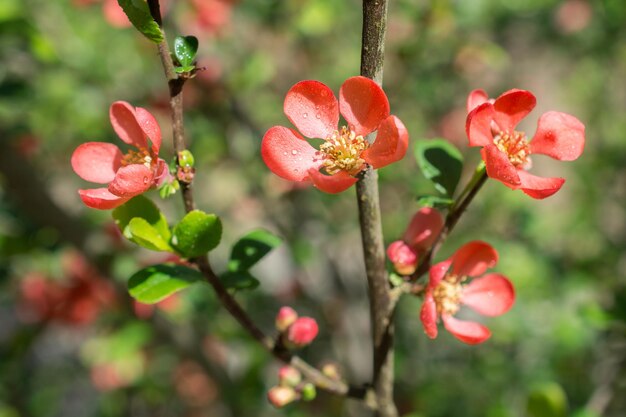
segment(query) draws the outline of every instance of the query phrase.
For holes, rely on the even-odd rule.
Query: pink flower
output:
[[[389,115],[389,103],[381,87],[366,77],[356,76],[346,80],[341,87],[338,101],[327,86],[317,81],[302,81],[293,86],[285,96],[284,111],[287,117],[305,137],[325,139],[318,151],[295,130],[281,126],[274,126],[267,131],[262,141],[261,150],[263,160],[272,172],[285,179],[298,182],[310,181],[320,190],[330,193],[337,193],[345,190],[358,181],[356,177],[368,164],[377,169],[402,159],[408,147],[408,132],[398,117]],[[365,137],[374,131],[378,131],[376,139],[371,145]],[[349,125],[338,129],[340,112]]]
[[[437,238],[444,224],[443,216],[435,209],[426,207],[419,210],[413,217],[403,236],[402,240],[395,241],[388,246],[387,251],[387,256],[393,264],[396,271],[402,275],[410,275],[415,271],[419,261],[419,254],[424,251],[430,248]]]
[[[297,347],[303,347],[309,344],[314,340],[318,333],[318,326],[315,320],[309,317],[300,317],[287,329],[287,341],[291,344]]]
[[[445,328],[457,338],[466,344],[476,344],[484,342],[492,335],[489,329],[483,325],[475,322],[459,320],[454,317],[462,304],[466,305],[482,315],[489,316],[498,316],[504,314],[512,307],[515,297],[514,289],[510,281],[502,275],[495,273],[488,274],[475,279],[497,263],[498,256],[496,251],[489,244],[479,241],[473,241],[464,245],[451,257],[447,260],[434,265],[430,269],[430,276],[420,317],[426,334],[432,339],[438,335],[437,322],[440,316]],[[468,284],[464,284],[469,278],[475,278]]]
[[[585,127],[579,120],[568,114],[551,111],[544,114],[539,118],[537,130],[530,143],[525,134],[514,129],[517,125],[535,106],[536,100],[533,94],[528,91],[514,89],[503,94],[495,100],[489,100],[486,93],[481,90],[472,91],[468,99],[468,110],[472,110],[467,117],[466,128],[470,146],[482,146],[481,154],[489,177],[496,179],[512,189],[520,189],[529,196],[538,199],[543,199],[557,192],[566,180],[562,178],[547,178],[531,175],[527,171],[531,166],[530,154],[543,154],[555,159],[569,161],[577,159],[583,151],[585,139],[584,135]]]
[[[110,108],[110,120],[115,131],[122,141],[136,148],[136,150],[129,150],[125,155],[115,144],[100,142],[88,142],[81,145],[75,150],[71,158],[71,163],[74,170],[81,178],[95,183],[108,184],[106,188],[87,189],[78,191],[83,203],[89,207],[99,209],[112,209],[158,185],[169,175],[166,162],[158,157],[161,144],[161,132],[156,120],[147,110],[139,107],[135,108],[125,102],[119,101],[112,104]]]

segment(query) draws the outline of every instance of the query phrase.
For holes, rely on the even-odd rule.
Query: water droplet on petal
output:
[[[308,117],[308,113],[303,113],[302,117],[303,115],[303,118],[307,118]]]
[[[283,154],[284,155],[286,156],[288,154],[287,151],[284,151]]]
[[[317,113],[316,115],[316,119],[320,119],[321,117],[320,113]]]
[[[297,155],[298,153],[298,151],[294,149],[294,150],[291,151],[292,155]]]
[[[144,177],[143,179],[143,183],[146,184],[148,184],[149,179],[147,178],[149,177]]]

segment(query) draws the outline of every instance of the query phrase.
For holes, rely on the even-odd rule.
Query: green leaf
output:
[[[193,36],[177,36],[174,43],[174,52],[176,57],[178,61],[182,67],[191,67],[193,70],[193,63],[195,59],[197,53],[198,47],[198,39]]]
[[[129,222],[127,230],[131,237],[131,240],[138,244],[138,245],[150,250],[159,251],[174,251],[172,247],[163,238],[157,229],[151,225],[143,218],[135,217]]]
[[[171,243],[180,254],[187,258],[197,257],[205,254],[216,247],[219,243],[221,239],[222,227],[220,219],[215,214],[207,214],[199,210],[194,210],[187,214],[174,229]]]
[[[204,280],[202,275],[199,271],[184,266],[173,264],[160,264],[145,268],[137,272],[129,279],[128,286],[130,295],[135,299],[146,304],[152,304],[156,303],[196,282]]]
[[[279,237],[266,230],[259,229],[251,232],[239,239],[232,248],[231,254],[231,258],[228,264],[228,271],[246,271],[250,268],[266,255],[273,249],[280,245],[283,241]]]
[[[112,215],[119,228],[127,239],[134,240],[128,226],[133,218],[141,218],[154,228],[165,242],[169,241],[171,237],[171,233],[165,217],[154,203],[143,195],[139,195],[113,210]]]
[[[415,156],[424,176],[433,182],[438,191],[450,197],[452,196],[460,179],[463,163],[462,155],[456,147],[444,139],[434,139],[432,140],[423,140],[417,142],[414,150]]]
[[[164,38],[161,30],[151,15],[147,4],[145,0],[118,0],[118,3],[123,10],[133,26],[147,38],[156,43],[162,42]]]
[[[194,65],[189,65],[191,66],[179,66],[175,67],[175,72],[180,74],[183,73],[187,72],[191,72],[195,67]]]
[[[562,387],[558,384],[554,382],[548,382],[534,388],[530,394],[527,403],[527,415],[530,417],[565,417],[567,413],[567,399]]]
[[[429,196],[419,196],[417,199],[418,204],[423,207],[444,208],[448,208],[454,203],[453,199],[437,196],[427,195]]]
[[[227,289],[244,290],[251,290],[257,288],[260,284],[259,280],[254,277],[247,271],[228,271],[219,276],[223,284]]]

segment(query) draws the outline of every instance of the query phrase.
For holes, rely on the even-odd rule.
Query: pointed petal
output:
[[[522,189],[523,192],[533,198],[538,199],[542,199],[551,196],[560,190],[565,181],[563,178],[548,178],[535,176],[525,171],[520,170],[518,173],[522,184],[518,188]]]
[[[333,175],[327,175],[323,174],[314,168],[308,170],[309,177],[313,183],[313,185],[322,191],[333,194],[341,192],[351,187],[355,183],[357,182],[357,179],[342,171],[339,172]]]
[[[436,338],[438,333],[437,324],[437,316],[436,305],[433,297],[431,293],[427,291],[420,313],[420,319],[422,323],[425,332],[428,337],[432,339]]]
[[[432,289],[438,286],[441,281],[445,276],[448,272],[452,263],[452,259],[448,259],[448,260],[440,262],[430,267],[429,273],[429,277],[428,290]]]
[[[354,129],[356,134],[365,136],[377,129],[381,122],[387,118],[390,112],[388,100],[382,88],[372,80],[368,78],[360,76],[356,76],[348,79],[344,82],[340,90],[339,107],[341,113],[348,123],[350,128]]]
[[[576,118],[568,114],[553,111],[545,113],[541,116],[538,122],[538,127],[534,137],[530,143],[531,152],[546,155],[559,160],[571,161],[576,159],[582,154],[585,143],[585,126]]]
[[[314,148],[294,130],[280,126],[274,126],[268,130],[263,138],[261,146],[261,154],[265,163],[272,172],[285,179],[293,181],[303,181],[309,178],[308,170],[313,169],[318,170],[321,164],[321,159],[318,160],[317,155],[318,151]]]
[[[475,277],[483,274],[487,269],[496,265],[498,258],[497,251],[490,245],[485,242],[479,241],[473,241],[464,245],[459,249],[455,253],[452,257],[453,264],[452,269],[453,273],[461,277],[466,276]]]
[[[494,118],[501,131],[513,132],[518,123],[532,111],[536,104],[536,97],[529,91],[513,89],[506,92],[496,99],[493,105],[495,113]]]
[[[492,124],[495,113],[493,109],[493,105],[489,103],[483,103],[483,104],[475,108],[468,115],[466,121],[466,133],[468,137],[470,146],[487,146],[493,143]]]
[[[511,163],[507,155],[498,149],[496,145],[491,144],[482,148],[481,151],[482,158],[485,163],[487,175],[491,178],[498,180],[513,188],[517,188],[520,183],[519,170]]]
[[[153,184],[154,175],[152,170],[144,165],[140,164],[132,164],[121,168],[117,172],[115,178],[109,185],[108,189],[111,193],[121,197],[129,198],[140,194],[148,190]]]
[[[141,128],[145,134],[150,140],[152,144],[151,147],[153,152],[158,156],[162,141],[162,136],[160,127],[154,116],[145,109],[137,106],[136,111],[136,118]]]
[[[467,107],[467,113],[469,113],[477,107],[482,104],[488,102],[489,98],[487,93],[481,89],[474,90],[468,95],[466,107]]]
[[[470,307],[479,313],[488,316],[498,316],[504,314],[513,306],[515,298],[515,293],[513,285],[505,276],[493,273],[473,280],[463,289],[462,298],[461,302]]]
[[[319,138],[324,139],[331,135],[338,128],[339,116],[338,103],[331,89],[321,82],[310,80],[308,81],[302,81],[294,85],[287,93],[284,103],[284,112],[288,118],[304,136],[311,138]]]
[[[408,148],[408,132],[402,122],[397,117],[392,115],[387,118],[380,124],[376,138],[372,146],[365,150],[362,154],[362,158],[376,169],[380,168],[402,159],[405,155]]]
[[[71,164],[74,171],[82,178],[88,181],[103,184],[108,183],[114,179],[116,171],[120,168],[123,155],[117,146],[109,143],[97,142],[89,142],[79,145],[71,156]]]
[[[111,123],[116,133],[120,138],[123,141],[138,148],[147,148],[147,143],[145,134],[137,119],[135,110],[128,102],[118,101],[112,104],[109,112]]]
[[[464,343],[472,345],[481,343],[487,340],[491,335],[490,330],[482,324],[474,322],[460,320],[450,316],[443,316],[442,318],[445,327],[451,334]]]
[[[107,188],[101,188],[97,189],[77,190],[83,202],[87,207],[104,210],[112,209],[123,204],[131,198],[123,198],[110,193]]]
[[[425,249],[429,248],[437,238],[444,224],[444,219],[440,212],[435,209],[427,207],[424,207],[417,212],[412,218],[410,223],[403,237],[404,241],[415,248]]]

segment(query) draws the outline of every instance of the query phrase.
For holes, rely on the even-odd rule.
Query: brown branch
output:
[[[334,394],[362,399],[366,397],[367,391],[358,387],[350,387],[345,382],[332,379],[327,377],[317,369],[287,350],[278,348],[272,339],[266,336],[224,286],[219,278],[212,269],[207,256],[193,260],[203,274],[207,281],[213,288],[222,304],[227,310],[254,339],[276,358],[293,366],[318,387]],[[170,91],[170,107],[172,115],[172,123],[174,147],[177,153],[186,149],[183,118],[183,86],[186,79],[176,74],[167,43],[167,39],[163,31],[164,40],[158,44],[158,50]],[[183,200],[186,212],[192,211],[195,207],[191,184],[181,183]],[[158,0],[148,0],[148,4],[153,17],[158,23],[161,19]]]
[[[394,376],[393,367],[394,359],[393,342],[394,338],[393,315],[394,309],[390,308],[391,300],[389,281],[385,266],[385,257],[380,208],[377,172],[369,166],[356,184],[359,218],[368,284],[373,345],[373,377],[372,384],[376,394],[377,408],[377,415],[381,417],[396,417],[398,413],[393,398],[393,388]],[[387,0],[363,0],[363,20],[361,62],[361,74],[382,85],[384,54],[384,44],[387,22]]]

